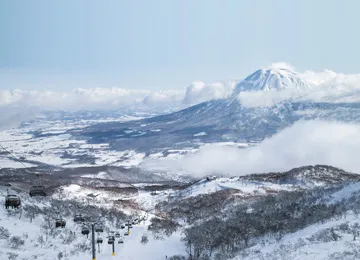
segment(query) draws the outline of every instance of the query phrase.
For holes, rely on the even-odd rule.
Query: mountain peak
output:
[[[300,75],[293,71],[288,68],[277,68],[271,67],[269,68],[259,69],[246,78],[237,85],[234,90],[233,95],[237,95],[243,91],[257,91],[264,90],[262,91],[279,90],[291,88],[298,88],[302,89],[311,87],[313,84],[303,79]]]

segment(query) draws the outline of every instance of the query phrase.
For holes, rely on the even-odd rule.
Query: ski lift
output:
[[[108,239],[108,244],[113,244],[115,241],[115,237],[113,236],[109,236]]]
[[[120,244],[124,243],[125,242],[121,239],[119,239],[118,242]]]
[[[128,228],[133,228],[132,224],[129,224]]]
[[[41,185],[37,185],[39,186],[32,186],[30,189],[29,195],[32,197],[35,196],[44,196],[44,197],[46,196],[45,187]]]
[[[125,232],[124,235],[127,236],[130,234],[127,232]]]
[[[104,232],[104,228],[102,224],[95,224],[95,232]]]
[[[55,224],[56,228],[62,227],[60,228],[65,228],[66,224],[66,221],[62,219],[56,219]]]
[[[125,225],[123,223],[121,226],[121,229],[125,229]]]
[[[83,235],[88,235],[90,231],[88,227],[85,225],[83,225],[81,232]]]
[[[19,196],[15,195],[7,195],[5,199],[5,208],[8,209],[9,207],[14,208],[19,208],[21,204],[21,200]]]
[[[103,243],[103,239],[101,238],[97,238],[97,241],[96,241],[98,244]]]
[[[74,220],[75,224],[76,223],[84,222],[85,221],[84,217],[80,214],[76,214],[73,220]]]
[[[116,238],[120,238],[120,233],[118,232],[116,232],[115,235]]]

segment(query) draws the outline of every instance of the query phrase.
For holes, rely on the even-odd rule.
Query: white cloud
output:
[[[337,78],[337,77],[342,74],[337,74],[336,72],[329,70],[325,70],[321,72],[307,71],[303,72],[305,73],[301,73],[301,75],[305,80],[313,83],[316,85],[321,85],[325,83],[333,80]]]
[[[47,91],[26,91],[17,89],[12,91],[6,90],[0,90],[0,107],[24,107],[22,106],[38,108],[44,110],[60,110],[95,109],[116,109],[120,107],[137,105],[148,106],[161,106],[181,104],[183,97],[183,91],[160,91],[156,92],[147,90],[132,90],[113,87],[115,88],[96,88],[86,89],[80,88],[65,92]]]
[[[207,84],[203,83],[203,85],[193,84],[185,90],[167,90],[163,91],[135,90],[114,87],[112,88],[88,88],[90,89],[79,88],[68,91],[42,91],[22,90],[18,89],[12,90],[0,90],[0,107],[15,107],[13,106],[24,107],[22,106],[37,108],[44,110],[55,110],[100,109],[116,109],[120,107],[129,106],[162,107],[184,107],[184,105],[191,105],[213,99],[225,98],[231,94],[234,83],[230,84],[218,83]]]
[[[18,107],[0,107],[0,115],[1,113],[0,120],[0,130],[2,130],[19,127],[23,121],[34,119],[37,113],[38,112],[34,109],[25,109]]]
[[[289,88],[290,89],[279,90],[273,89],[265,91],[250,91],[240,92],[237,97],[239,101],[243,106],[250,107],[270,107],[278,103],[288,100],[299,100],[301,96],[303,96],[308,91]]]
[[[18,89],[12,90],[0,90],[0,113],[2,116],[0,119],[0,129],[4,129],[16,127],[23,121],[32,119],[42,111],[57,110],[69,111],[80,110],[107,110],[124,108],[128,108],[151,112],[169,112],[202,102],[216,98],[224,98],[232,91],[223,84],[214,84],[206,85],[204,89],[196,91],[190,87],[186,90],[168,90],[162,91],[140,90],[134,90],[114,87],[112,88],[79,88],[68,91],[48,91],[22,90]]]
[[[195,81],[187,88],[183,102],[185,104],[195,104],[214,99],[221,99],[226,98],[230,96],[235,86],[235,81],[231,81],[226,83],[222,82],[218,82],[207,84],[201,81]]]
[[[130,90],[118,88],[101,88],[83,89],[79,88],[68,92],[40,91],[31,91],[17,90],[9,91],[5,90],[0,92],[0,106],[16,105],[21,106],[35,107],[45,109],[62,109],[66,110],[77,109],[82,109],[86,108],[90,109],[99,108],[99,109],[103,108],[108,109],[117,107],[123,105],[128,105],[141,102],[144,97],[150,93],[150,91],[134,90]]]
[[[167,90],[169,91],[160,91],[154,92],[148,95],[143,99],[143,103],[146,105],[155,106],[162,106],[177,105],[182,103],[183,97],[183,92],[171,90]]]
[[[123,107],[130,106],[134,107],[139,106],[143,108],[152,109],[156,108],[179,109],[202,102],[214,99],[226,98],[230,96],[236,84],[235,81],[224,82],[206,83],[197,80],[185,89],[160,91],[142,90],[134,90],[116,87],[110,88],[79,88],[68,91],[43,91],[21,90],[17,89],[13,90],[0,90],[0,107],[21,107],[34,108],[42,110],[74,110],[81,109],[85,110],[100,109],[117,109]],[[241,92],[238,97],[241,104],[245,106],[269,106],[286,100],[299,101],[306,101],[349,102],[360,101],[360,74],[347,75],[347,74],[336,73],[330,70],[325,70],[321,72],[306,71],[298,75],[305,80],[312,83],[313,87],[304,89],[299,89],[295,88],[278,90]],[[294,70],[294,67],[287,63],[283,62],[270,64],[270,68],[285,68]]]
[[[317,121],[302,121],[265,140],[257,146],[244,149],[240,149],[232,147],[225,147],[214,145],[205,146],[195,153],[186,155],[179,159],[172,159],[152,161],[144,163],[144,167],[152,167],[156,165],[157,169],[171,171],[175,170],[190,173],[195,176],[199,177],[214,173],[237,175],[241,175],[274,171],[286,171],[298,166],[321,164],[330,165],[354,172],[360,171],[360,161],[358,157],[358,152],[360,145],[360,125],[331,122]]]

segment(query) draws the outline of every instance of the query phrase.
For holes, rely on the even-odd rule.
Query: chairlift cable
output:
[[[35,172],[30,169],[32,167],[27,166],[18,158],[11,152],[0,143],[0,148],[1,148],[6,152],[11,155],[11,156],[14,160],[22,165],[27,170],[31,173],[32,173],[38,176],[39,174]],[[48,168],[47,171],[45,168],[44,172],[47,172],[49,174]],[[41,182],[41,174],[40,176],[40,184]]]
[[[0,143],[0,147],[9,154],[13,157],[13,159],[21,164],[22,164],[25,168],[30,168],[27,166],[21,161],[11,152],[1,144]],[[34,173],[35,175],[36,173],[30,170],[30,172]],[[30,169],[26,169],[28,170]]]
[[[39,180],[36,182],[39,187],[41,187],[41,190],[36,192],[39,193],[39,192],[41,193],[40,196],[46,196],[45,189],[42,185],[42,175],[38,173],[34,172],[36,171],[31,170],[31,167],[26,166],[23,162],[19,160],[16,156],[1,144],[0,143],[0,148],[1,148],[9,154],[10,154],[13,159],[17,162],[18,162],[29,172],[39,177]],[[30,189],[30,197],[31,195],[32,197],[31,192],[32,194],[31,189],[36,187],[37,186],[32,186]],[[46,171],[47,170],[43,171],[46,172]],[[38,193],[37,195],[39,195]]]

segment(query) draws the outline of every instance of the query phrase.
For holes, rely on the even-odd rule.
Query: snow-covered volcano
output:
[[[241,142],[260,141],[272,135],[302,119],[308,120],[314,119],[360,122],[360,103],[338,103],[303,101],[282,99],[282,101],[266,106],[247,106],[240,103],[237,97],[241,91],[261,94],[273,92],[272,95],[279,95],[284,90],[293,89],[306,92],[320,88],[313,83],[303,78],[303,76],[288,69],[274,68],[257,70],[238,84],[229,98],[207,101],[177,112],[150,118],[124,123],[107,123],[99,125],[94,125],[74,134],[84,137],[91,142],[106,142],[116,149],[135,149],[147,152],[152,149],[161,149],[165,147],[192,147],[196,144],[229,141]]]
[[[302,78],[299,74],[288,69],[282,68],[268,68],[266,69],[260,69],[255,72],[246,78],[237,85],[234,90],[233,95],[238,95],[242,91],[258,91],[262,90],[264,91],[275,90],[279,90],[291,88],[306,89],[312,87],[314,83],[311,83]]]

